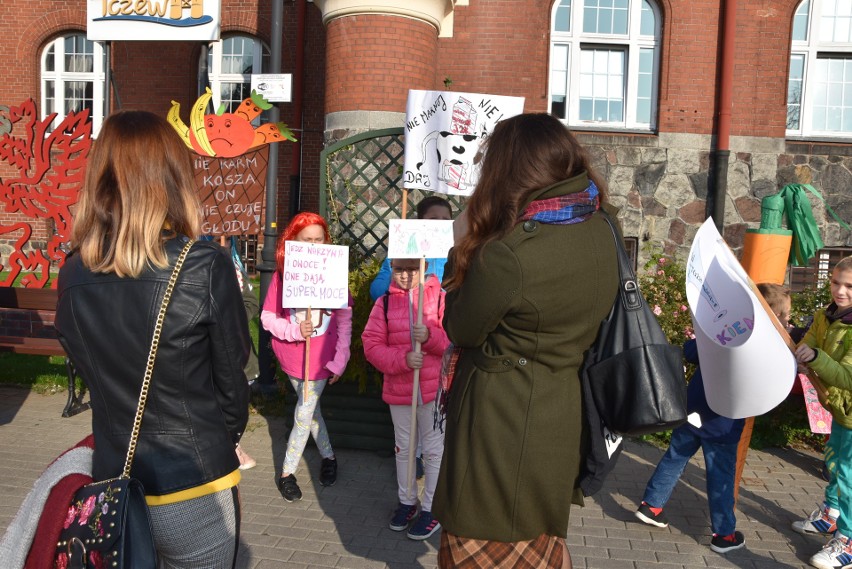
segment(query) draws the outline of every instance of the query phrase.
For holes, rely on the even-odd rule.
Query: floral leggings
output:
[[[304,380],[292,376],[288,376],[298,398],[294,415],[294,423],[289,438],[282,473],[295,473],[309,437],[312,435],[322,458],[334,458],[334,453],[330,443],[327,429],[321,414],[319,399],[322,392],[327,383],[328,379],[308,381],[307,397],[305,399]]]

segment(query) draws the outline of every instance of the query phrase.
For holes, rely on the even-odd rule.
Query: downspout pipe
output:
[[[731,116],[733,100],[733,79],[736,31],[736,18],[737,0],[724,0],[724,17],[722,35],[722,45],[720,83],[717,108],[719,109],[717,123],[714,177],[715,183],[711,214],[718,230],[722,235],[724,227],[725,200],[727,195],[727,182],[730,153],[730,136]]]
[[[301,171],[302,161],[303,117],[304,70],[305,48],[306,0],[296,0],[296,10],[295,67],[293,77],[293,119],[292,130],[296,133],[297,141],[291,145],[292,156],[291,161],[290,188],[290,196],[289,213],[292,218],[301,208]]]
[[[104,107],[103,117],[108,117],[111,113],[111,98],[112,66],[111,41],[107,41],[104,45],[106,66],[105,73],[105,84]]]
[[[262,262],[257,267],[260,273],[260,302],[262,306],[276,269],[275,256],[278,235],[277,223],[278,164],[279,142],[269,143],[269,156],[267,164],[264,239],[261,255]],[[259,382],[262,394],[273,394],[277,392],[275,373],[277,365],[274,355],[271,350],[271,335],[261,326],[259,330],[258,343]],[[283,33],[283,0],[272,0],[270,43],[270,73],[277,74],[281,72],[282,61]],[[277,103],[273,103],[272,107],[269,111],[269,121],[274,124],[280,121],[280,110]]]

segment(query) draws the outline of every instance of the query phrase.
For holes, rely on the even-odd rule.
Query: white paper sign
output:
[[[608,458],[612,458],[613,454],[618,448],[622,444],[623,438],[619,435],[610,431],[606,426],[602,424],[606,450],[607,450]]]
[[[389,223],[388,246],[388,258],[392,259],[413,258],[446,258],[449,250],[453,245],[453,220],[413,220],[391,219]]]
[[[194,41],[214,41],[220,38],[220,0],[159,1],[145,1],[87,0],[87,39],[91,41]]]
[[[406,113],[403,187],[424,189],[445,194],[470,195],[475,187],[478,177],[478,166],[473,163],[481,142],[500,120],[523,113],[524,98],[455,92],[409,90]]]
[[[324,308],[335,309],[348,307],[348,247],[343,246],[287,241],[285,245],[285,251],[282,293],[282,308]]]
[[[772,409],[786,398],[796,377],[796,363],[793,355],[751,287],[749,278],[718,232],[712,219],[707,219],[697,233],[691,248],[687,265],[686,292],[692,315],[706,397],[710,408],[720,415],[731,418],[742,418],[761,415]]]
[[[251,74],[251,90],[256,92],[261,95],[269,102],[291,102],[292,80],[292,74]]]

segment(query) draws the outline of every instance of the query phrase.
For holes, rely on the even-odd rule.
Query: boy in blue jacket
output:
[[[658,527],[668,527],[668,521],[662,510],[670,497],[686,465],[700,447],[703,451],[706,468],[707,493],[713,536],[709,547],[719,554],[744,547],[743,533],[736,531],[735,500],[734,494],[736,474],[737,449],[744,425],[744,419],[732,419],[718,415],[709,406],[706,399],[700,368],[696,368],[687,388],[687,408],[689,419],[687,423],[673,430],[669,447],[646,486],[642,502],[635,514],[638,519],[647,524]],[[758,288],[772,310],[778,317],[782,325],[786,326],[790,317],[791,301],[789,290],[779,285],[771,284],[759,284]],[[684,344],[684,357],[689,362],[698,365],[697,342],[693,338]]]

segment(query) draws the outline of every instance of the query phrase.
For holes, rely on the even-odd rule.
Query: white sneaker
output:
[[[819,569],[840,569],[852,566],[852,542],[849,538],[837,533],[820,551],[811,557],[809,561],[811,565]]]
[[[837,529],[836,521],[840,514],[839,510],[827,507],[824,502],[820,507],[813,511],[811,515],[806,519],[801,521],[796,521],[792,523],[792,529],[803,534],[816,534],[833,535]]]

